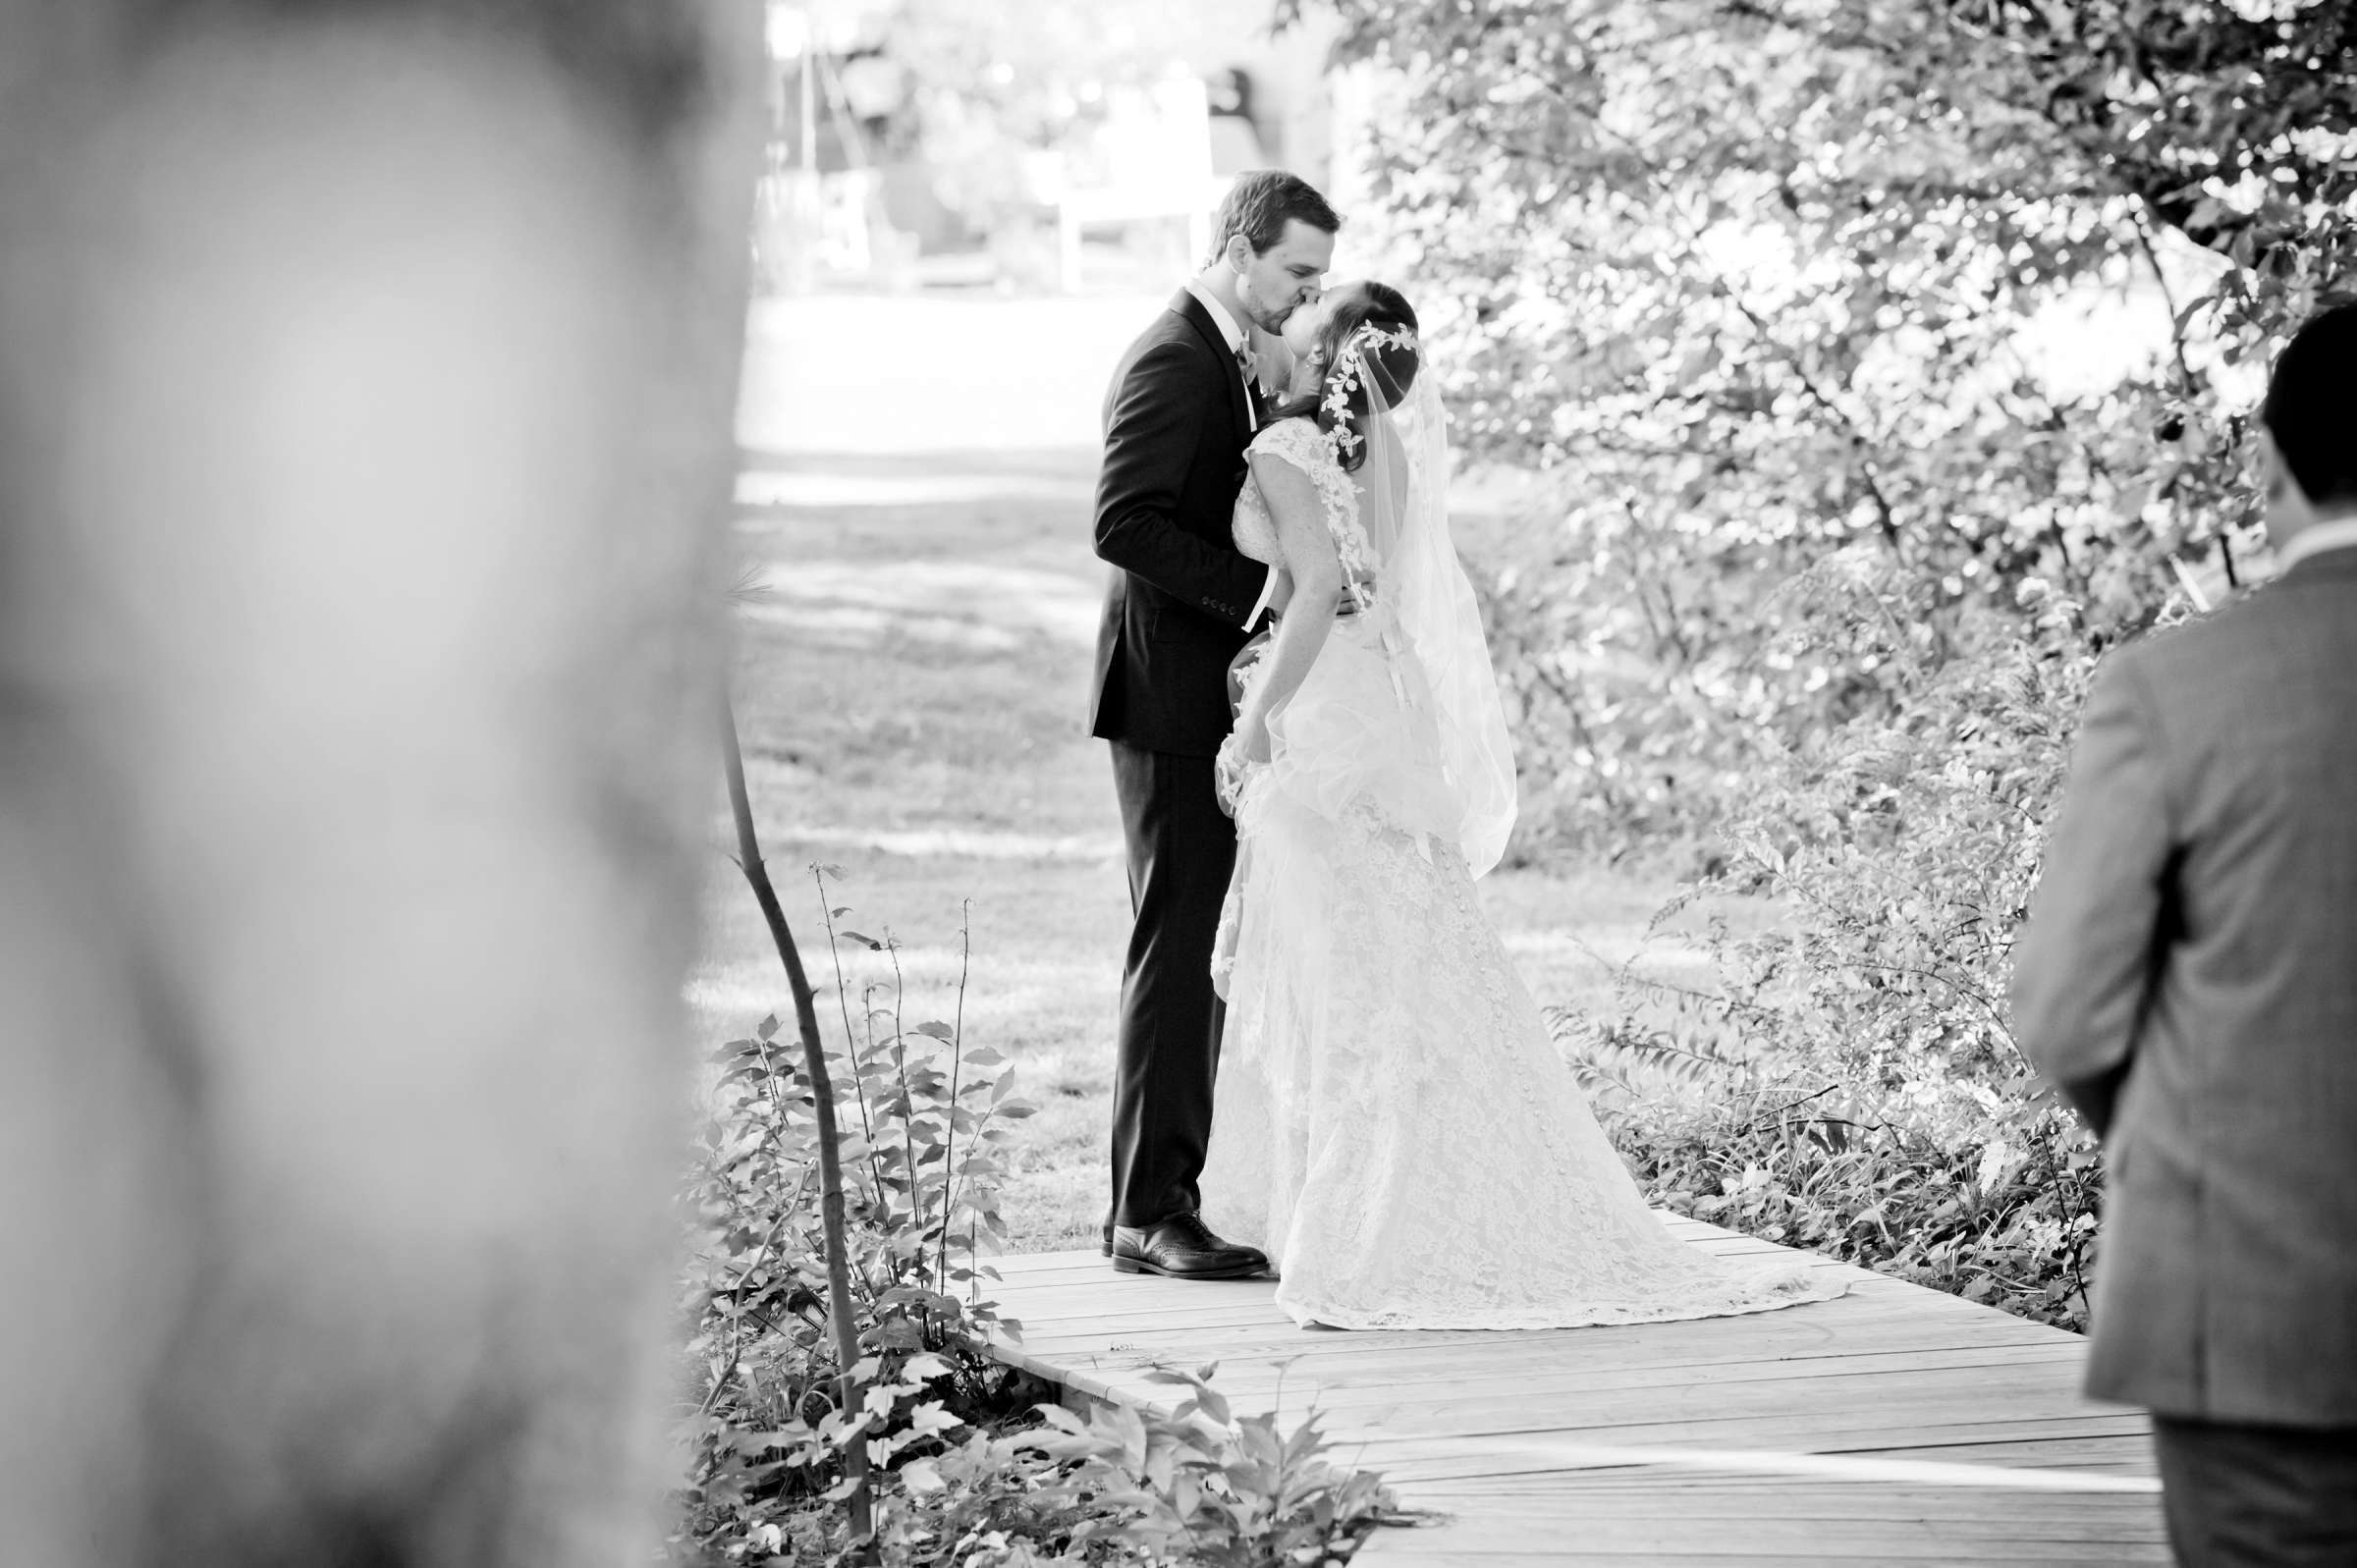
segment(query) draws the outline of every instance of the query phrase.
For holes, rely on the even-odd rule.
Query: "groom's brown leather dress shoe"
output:
[[[1212,1233],[1195,1213],[1185,1213],[1147,1227],[1115,1226],[1111,1254],[1116,1271],[1130,1273],[1150,1273],[1178,1278],[1227,1279],[1246,1277],[1266,1271],[1269,1263],[1262,1251],[1227,1242]]]

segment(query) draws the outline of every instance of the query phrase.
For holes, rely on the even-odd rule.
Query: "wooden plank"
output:
[[[1784,1471],[1719,1469],[1697,1464],[1633,1463],[1500,1475],[1482,1474],[1419,1479],[1416,1488],[1420,1496],[1478,1492],[1503,1497],[1562,1495],[1618,1492],[1653,1494],[1699,1489],[1713,1492],[1762,1488],[1781,1492],[1811,1486],[1860,1487],[1879,1491],[1903,1491],[1905,1487],[1887,1481],[1801,1480]],[[2157,1487],[2149,1451],[2137,1452],[2134,1437],[2109,1435],[1982,1444],[1968,1460],[1937,1448],[1848,1450],[1822,1458],[1952,1465],[1985,1473],[1990,1483],[2010,1489],[2030,1489],[2034,1483],[2060,1477],[2075,1484],[2102,1481]]]
[[[1948,1426],[1929,1434],[1904,1428],[1858,1432],[1818,1429],[1804,1433],[1805,1441],[1777,1444],[1770,1433],[1723,1432],[1716,1442],[1628,1443],[1619,1432],[1575,1441],[1565,1434],[1541,1432],[1494,1436],[1419,1433],[1389,1436],[1329,1429],[1329,1434],[1348,1444],[1356,1462],[1395,1475],[1427,1479],[1619,1469],[1661,1463],[1646,1450],[1667,1450],[1682,1455],[1736,1449],[1838,1457],[1911,1459],[1951,1463],[1936,1450],[1952,1450],[1960,1444],[2000,1445],[2078,1439],[2110,1439],[2130,1447],[2149,1446],[2149,1427],[2140,1415],[2072,1417],[2034,1422],[2002,1421],[1973,1426]],[[1979,1463],[2002,1463],[1995,1456]]]
[[[1583,1335],[1640,1346],[1665,1336],[1679,1342],[1833,1343],[1867,1325],[1899,1325],[1926,1336],[1959,1330],[1984,1338],[1997,1334],[2023,1342],[2072,1342],[2076,1336],[1988,1310],[1956,1316],[1912,1309],[1907,1301],[1842,1298],[1747,1316],[1550,1330],[1342,1330],[1298,1328],[1268,1301],[1239,1293],[1244,1287],[1194,1286],[1190,1296],[1176,1301],[1143,1293],[1077,1312],[1011,1294],[1000,1301],[1002,1310],[1023,1322],[1022,1341],[1027,1346],[1097,1339],[1125,1340],[1169,1353],[1174,1346],[1218,1344],[1222,1338],[1299,1353],[1354,1349],[1370,1343],[1432,1345],[1477,1343],[1489,1348],[1545,1335]]]
[[[1721,1556],[1723,1560],[1959,1560],[2005,1563],[2051,1558],[2082,1563],[2166,1562],[2165,1528],[2154,1496],[2023,1497],[2002,1493],[1889,1493],[1854,1487],[1834,1494],[1685,1495],[1672,1504],[1657,1495],[1627,1506],[1585,1492],[1548,1507],[1489,1506],[1453,1515],[1423,1530],[1379,1532],[1360,1560],[1379,1562],[1426,1561],[1432,1546],[1456,1554],[1656,1562],[1664,1556]]]
[[[1189,1295],[1205,1288],[1260,1288],[1273,1291],[1277,1280],[1265,1275],[1240,1279],[1201,1280],[1117,1271],[1111,1263],[1092,1254],[1037,1255],[1029,1266],[1017,1266],[1013,1259],[1001,1259],[998,1265],[1002,1278],[984,1283],[1008,1289],[1032,1289],[1087,1284],[1142,1290],[1164,1289]],[[1917,1288],[1849,1265],[1774,1246],[1759,1256],[1775,1255],[1796,1266],[1806,1266],[1815,1271],[1849,1273],[1857,1284],[1894,1294]],[[1705,1244],[1703,1250],[1712,1250],[1716,1244]],[[1969,1308],[1973,1304],[1958,1302],[1959,1307]]]
[[[1999,1402],[1976,1396],[1927,1397],[1914,1401],[1862,1398],[1824,1402],[1736,1398],[1665,1413],[1631,1397],[1605,1404],[1555,1407],[1507,1399],[1475,1405],[1401,1400],[1330,1412],[1328,1431],[1347,1430],[1365,1442],[1442,1441],[1488,1447],[1548,1437],[1583,1445],[1605,1440],[1658,1446],[1699,1443],[1751,1447],[1788,1447],[1816,1433],[1825,1441],[1806,1443],[1806,1451],[1827,1451],[1827,1442],[1844,1447],[1944,1445],[2053,1433],[2053,1423],[2134,1435],[2147,1430],[2141,1414],[2092,1407],[2065,1384],[2030,1387]],[[1134,1373],[1105,1374],[1068,1368],[1067,1380],[1090,1394],[1157,1404],[1173,1402],[1173,1391]],[[1772,1384],[1774,1390],[1806,1384]]]
[[[1076,1271],[1069,1277],[1016,1276],[991,1287],[988,1293],[1004,1307],[1025,1306],[1039,1316],[1059,1318],[1121,1317],[1143,1311],[1194,1309],[1208,1300],[1263,1302],[1274,1320],[1292,1325],[1274,1302],[1278,1281],[1264,1277],[1235,1280],[1184,1280],[1149,1275],[1122,1274],[1102,1265]],[[1798,1312],[1849,1311],[1906,1303],[1919,1318],[1966,1320],[1994,1310],[1876,1275],[1851,1266],[1820,1262],[1813,1271],[1845,1280],[1848,1293],[1828,1301],[1808,1302],[1767,1312],[1678,1321],[1700,1323],[1766,1321]],[[1399,1333],[1477,1332],[1485,1334],[1558,1332],[1563,1329],[1413,1330],[1371,1330]],[[1344,1331],[1318,1327],[1307,1331],[1330,1334]],[[2061,1332],[2014,1319],[2024,1326]]]
[[[2079,1412],[2085,1403],[2075,1390],[2075,1363],[2058,1378],[2053,1365],[1997,1365],[1844,1372],[1827,1366],[1801,1377],[1781,1366],[1713,1366],[1689,1382],[1679,1383],[1676,1371],[1623,1377],[1597,1390],[1583,1387],[1577,1370],[1528,1378],[1518,1387],[1511,1374],[1333,1388],[1301,1379],[1253,1387],[1230,1382],[1224,1370],[1212,1379],[1233,1407],[1252,1411],[1321,1412],[1332,1422],[1383,1423],[1390,1412],[1410,1414],[1448,1407],[1469,1416],[1488,1415],[1501,1406],[1559,1430],[1702,1415],[1805,1414],[1830,1415],[1908,1398],[1978,1411],[2007,1410],[2028,1415],[2032,1405],[2006,1403],[2015,1392],[2043,1407]],[[1150,1394],[1150,1373],[1115,1367],[1090,1374],[1109,1387]]]
[[[1259,1284],[1273,1287],[1273,1279],[1210,1281],[1177,1280],[1158,1275],[1124,1273],[1116,1270],[1110,1260],[1092,1251],[1002,1256],[987,1260],[987,1267],[998,1270],[998,1281],[984,1280],[985,1287],[1022,1288],[1093,1282],[1128,1286],[1167,1285],[1181,1290],[1208,1285]],[[1871,1278],[1878,1277],[1856,1266],[1747,1237],[1724,1239],[1699,1234],[1680,1238],[1699,1250],[1717,1257],[1749,1260],[1781,1259],[1818,1271],[1846,1271]]]
[[[1466,1425],[1460,1430],[1381,1432],[1352,1427],[1350,1441],[1383,1452],[1391,1464],[1440,1456],[1500,1467],[1485,1473],[1505,1474],[1504,1465],[1535,1461],[1545,1468],[1592,1468],[1603,1461],[1585,1456],[1598,1447],[1685,1450],[1708,1447],[1805,1454],[1913,1453],[1922,1448],[2050,1437],[2114,1436],[2130,1440],[2149,1440],[2149,1424],[2140,1413],[2109,1414],[2064,1409],[2032,1418],[2008,1412],[1978,1421],[1951,1418],[1929,1426],[1904,1414],[1878,1422],[1857,1416],[1836,1426],[1821,1419],[1755,1419],[1718,1424],[1702,1421],[1566,1431],[1533,1421],[1518,1427]],[[1576,1460],[1549,1459],[1550,1445],[1557,1450],[1577,1450]]]
[[[1437,1402],[1320,1412],[1323,1429],[1365,1443],[1453,1442],[1473,1448],[1521,1453],[1605,1446],[1679,1449],[1702,1447],[1815,1453],[1946,1440],[1967,1433],[1985,1441],[1993,1436],[2037,1434],[2051,1422],[2064,1422],[2080,1433],[2086,1416],[2067,1396],[2026,1397],[2011,1405],[1972,1402],[1846,1404],[1819,1408],[1765,1406],[1720,1409],[1704,1404],[1656,1416],[1583,1412],[1466,1410]],[[1096,1393],[1131,1402],[1153,1396],[1151,1388],[1114,1383]],[[2142,1433],[2141,1417],[2129,1414],[2113,1417],[2122,1435]],[[1296,1420],[1311,1413],[1307,1401],[1286,1413]]]
[[[1650,1521],[1476,1519],[1453,1520],[1445,1525],[1447,1546],[1455,1551],[1514,1552],[1553,1546],[1570,1561],[1728,1550],[1746,1560],[1788,1559],[1807,1561],[1862,1559],[1878,1562],[1949,1558],[1968,1553],[1990,1562],[2012,1562],[2028,1556],[2076,1556],[2079,1561],[2167,1560],[2166,1535],[2159,1520],[2122,1512],[2109,1520],[2046,1526],[2042,1522],[1853,1520],[1780,1521],[1689,1519],[1671,1514]]]
[[[1340,1341],[1322,1337],[1309,1343],[1273,1336],[1236,1344],[1221,1366],[1238,1377],[1271,1378],[1288,1374],[1329,1380],[1355,1379],[1374,1368],[1395,1368],[1398,1376],[1449,1375],[1467,1367],[1524,1366],[1537,1373],[1583,1371],[1600,1375],[1623,1372],[1640,1377],[1688,1369],[1752,1366],[1791,1369],[1789,1376],[1808,1376],[1811,1369],[1847,1360],[1886,1366],[1907,1356],[1970,1358],[2074,1367],[2084,1360],[2085,1342],[2069,1336],[2026,1336],[2000,1328],[1988,1333],[1962,1333],[1900,1323],[1856,1325],[1851,1334],[1795,1338],[1651,1333],[1637,1327],[1591,1337],[1575,1332],[1531,1339],[1505,1349],[1478,1341],[1451,1341],[1436,1335],[1424,1341],[1355,1335]],[[1148,1347],[1123,1353],[1141,1366],[1178,1360]],[[1101,1335],[1072,1341],[1105,1352],[1114,1341]],[[1038,1351],[1049,1342],[1046,1336],[1025,1339],[1022,1348]]]
[[[2020,1415],[2076,1412],[2082,1402],[2071,1378],[2049,1367],[1881,1371],[1846,1377],[1831,1373],[1814,1379],[1738,1379],[1698,1378],[1686,1383],[1648,1382],[1596,1390],[1581,1388],[1578,1374],[1529,1379],[1518,1388],[1512,1376],[1423,1380],[1414,1384],[1323,1390],[1299,1386],[1286,1402],[1287,1408],[1305,1409],[1314,1404],[1334,1418],[1390,1428],[1400,1422],[1421,1422],[1441,1412],[1474,1430],[1491,1430],[1494,1422],[1515,1431],[1536,1420],[1552,1430],[1625,1429],[1672,1421],[1744,1419],[1756,1415],[1825,1417],[1902,1406],[1909,1413],[1954,1412],[1979,1417],[2000,1411]],[[1111,1381],[1142,1387],[1146,1374],[1131,1374]],[[1249,1406],[1268,1406],[1273,1399],[1245,1397]]]
[[[1775,1520],[1971,1520],[2033,1514],[2041,1522],[2112,1519],[2123,1512],[2150,1519],[2151,1496],[2128,1493],[2021,1493],[2008,1490],[1906,1486],[1805,1483],[1787,1479],[1775,1489],[1741,1494],[1716,1488],[1596,1485],[1557,1494],[1496,1493],[1475,1483],[1420,1488],[1420,1505],[1450,1512],[1489,1506],[1518,1518],[1651,1518],[1672,1503],[1680,1517]]]
[[[1638,1400],[1663,1409],[1705,1402],[1719,1409],[1822,1407],[1923,1396],[1966,1394],[2001,1402],[2016,1392],[2079,1397],[2072,1391],[2080,1359],[2048,1355],[2043,1360],[1995,1360],[1984,1351],[1884,1355],[1863,1368],[1833,1357],[1800,1362],[1719,1362],[1705,1365],[1608,1372],[1580,1367],[1518,1371],[1468,1364],[1453,1376],[1444,1368],[1400,1370],[1361,1365],[1346,1379],[1295,1368],[1290,1376],[1214,1377],[1214,1383],[1231,1402],[1256,1408],[1315,1405],[1331,1414],[1436,1403],[1476,1410],[1500,1400],[1575,1410],[1591,1419]],[[2019,1347],[2002,1347],[1996,1357],[2018,1356]]]
[[[1954,1542],[1918,1539],[1837,1541],[1758,1541],[1732,1537],[1711,1540],[1667,1540],[1644,1545],[1626,1541],[1593,1541],[1582,1533],[1559,1532],[1522,1538],[1478,1533],[1458,1541],[1458,1527],[1450,1526],[1448,1541],[1420,1550],[1410,1546],[1371,1551],[1363,1546],[1354,1561],[1375,1568],[1489,1568],[1501,1563],[1558,1563],[1586,1568],[1728,1568],[1735,1564],[1779,1565],[1833,1563],[1941,1568],[2123,1568],[2127,1565],[2167,1565],[2173,1561],[2165,1542],[2124,1541],[2096,1544],[2025,1541]]]
[[[1442,1544],[1390,1544],[1408,1531],[1392,1531],[1371,1540],[1349,1560],[1373,1568],[1519,1568],[1524,1563],[1577,1563],[1577,1568],[1733,1568],[1739,1563],[1805,1563],[1809,1561],[1856,1561],[1860,1563],[1907,1562],[1907,1568],[2139,1568],[2147,1563],[2169,1563],[2167,1546],[2107,1546],[2103,1549],[2075,1549],[2064,1554],[2024,1554],[2020,1551],[1940,1551],[1932,1556],[1891,1556],[1884,1551],[1866,1551],[1856,1556],[1763,1556],[1731,1541],[1707,1551],[1582,1552],[1577,1541],[1490,1544],[1463,1552]]]
[[[1167,1276],[1118,1271],[1111,1260],[1090,1249],[1054,1253],[998,1255],[984,1260],[985,1268],[998,1271],[1002,1282],[1012,1285],[1038,1283],[1066,1283],[1086,1279],[1169,1284],[1180,1288],[1203,1283],[1273,1282],[1264,1275],[1252,1281],[1204,1281],[1174,1279]],[[1823,1256],[1748,1237],[1682,1233],[1677,1239],[1714,1256],[1752,1258],[1779,1257],[1815,1268],[1839,1270],[1857,1268]]]
[[[1381,1444],[1346,1441],[1335,1445],[1342,1462],[1378,1473],[1407,1495],[1425,1485],[1452,1480],[1509,1477],[1550,1478],[1567,1484],[1586,1474],[1625,1476],[1644,1461],[1599,1457],[1582,1461],[1556,1454],[1530,1452],[1467,1454],[1443,1448],[1401,1449]],[[1919,1454],[1901,1443],[1874,1447],[1865,1442],[1842,1443],[1837,1436],[1804,1451],[1823,1457],[1911,1461]],[[1785,1477],[1735,1473],[1723,1478],[1730,1485],[1781,1484]],[[2065,1433],[2076,1438],[2106,1436],[2121,1442],[2135,1442],[2141,1434],[2125,1432],[2093,1433],[2082,1430]],[[1680,1465],[1672,1473],[1693,1478],[1696,1485],[1717,1484],[1713,1472]],[[2001,1471],[2001,1465],[1983,1465]],[[2074,1470],[2078,1467],[2048,1467]]]
[[[1840,1356],[1845,1348],[1861,1353],[1893,1354],[2042,1348],[2058,1342],[2043,1336],[2027,1336],[1999,1325],[1926,1328],[1901,1323],[1857,1325],[1853,1333],[1837,1337],[1728,1339],[1700,1334],[1652,1340],[1637,1329],[1618,1330],[1628,1336],[1624,1351],[1615,1354],[1616,1339],[1590,1345],[1557,1342],[1514,1353],[1543,1357],[1553,1368],[1704,1366],[1745,1361],[1803,1364]],[[1118,1334],[1026,1337],[1017,1352],[1050,1360],[1085,1358],[1107,1367],[1196,1366],[1215,1363],[1226,1377],[1285,1365],[1310,1378],[1327,1365],[1347,1365],[1358,1358],[1414,1348],[1396,1339],[1354,1335],[1351,1343],[1315,1343],[1233,1329],[1205,1336],[1173,1329],[1149,1336]]]
[[[1223,1365],[1213,1381],[1232,1404],[1256,1410],[1315,1406],[1332,1414],[1395,1400],[1518,1395],[1534,1399],[1564,1399],[1646,1389],[1673,1397],[1696,1387],[1808,1384],[1791,1397],[1820,1398],[1844,1386],[1865,1386],[1878,1395],[1896,1391],[1902,1382],[1948,1379],[1983,1388],[2027,1379],[2040,1388],[2074,1384],[2083,1358],[2074,1347],[1999,1345],[1930,1350],[1907,1348],[1866,1352],[1851,1358],[1821,1356],[1764,1361],[1725,1357],[1706,1361],[1655,1362],[1617,1368],[1588,1361],[1531,1366],[1526,1372],[1494,1371],[1480,1362],[1439,1361],[1407,1366],[1389,1366],[1381,1355],[1357,1356],[1331,1366],[1285,1366],[1248,1362]],[[1105,1377],[1142,1376],[1142,1370],[1103,1368]]]
[[[1142,1369],[1217,1360],[1224,1377],[1271,1380],[1364,1381],[1368,1371],[1393,1366],[1400,1379],[1456,1376],[1471,1368],[1526,1367],[1535,1375],[1577,1372],[1645,1378],[1687,1371],[1755,1366],[1777,1376],[1803,1376],[1848,1359],[1900,1367],[1906,1358],[1988,1358],[1992,1364],[2041,1364],[2060,1369],[2056,1375],[2068,1379],[2084,1357],[2084,1342],[2066,1338],[2026,1337],[1998,1328],[1990,1332],[1923,1330],[1904,1324],[1860,1325],[1849,1336],[1782,1339],[1764,1336],[1652,1335],[1630,1328],[1622,1336],[1586,1339],[1570,1334],[1510,1346],[1435,1342],[1422,1344],[1353,1335],[1348,1343],[1302,1343],[1273,1336],[1233,1342],[1216,1357],[1181,1356],[1159,1350],[1161,1339],[1147,1341],[1104,1335],[1025,1339],[1019,1349],[1037,1355],[1092,1354],[1105,1363]]]
[[[2111,1469],[2144,1476],[2154,1475],[2156,1467],[2149,1440],[2149,1425],[2140,1412],[2120,1418],[2136,1429],[2124,1439],[2118,1436],[2035,1438],[1996,1443],[1974,1444],[1922,1443],[1909,1450],[1909,1456],[1932,1462],[2001,1465],[2014,1468],[2036,1468],[2044,1465],[2090,1470]]]
[[[1946,1358],[1986,1356],[1991,1365],[2045,1365],[2058,1383],[2076,1386],[2081,1378],[2082,1346],[2020,1338],[2001,1329],[1918,1334],[1900,1325],[1865,1325],[1844,1345],[1810,1341],[1720,1341],[1633,1340],[1621,1356],[1604,1345],[1551,1345],[1420,1351],[1386,1343],[1301,1348],[1282,1340],[1257,1339],[1168,1348],[1169,1334],[1058,1338],[1006,1347],[1011,1354],[1054,1365],[1082,1364],[1110,1373],[1213,1367],[1224,1386],[1366,1384],[1387,1354],[1430,1356],[1400,1378],[1406,1381],[1474,1375],[1527,1359],[1534,1378],[1589,1371],[1608,1377],[1624,1375],[1637,1383],[1685,1372],[1698,1378],[1713,1376],[1715,1369],[1757,1367],[1762,1377],[1807,1378],[1854,1355],[1896,1370],[1915,1363],[1938,1367]]]
[[[1752,1516],[1659,1508],[1646,1515],[1616,1515],[1610,1512],[1485,1515],[1452,1519],[1446,1527],[1450,1545],[1463,1550],[1490,1541],[1507,1544],[1533,1541],[1575,1541],[1587,1552],[1690,1551],[1705,1549],[1735,1537],[1751,1552],[1767,1555],[1856,1555],[1876,1546],[1897,1553],[1908,1546],[1949,1552],[1967,1543],[2003,1545],[2026,1552],[2098,1542],[2114,1545],[2163,1544],[2166,1534],[2156,1507],[2147,1500],[2124,1498],[2103,1518],[2049,1519],[2035,1510],[1934,1518],[1904,1515],[1859,1518],[1830,1512],[1811,1517]]]

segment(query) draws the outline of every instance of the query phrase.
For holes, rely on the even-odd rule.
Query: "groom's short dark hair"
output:
[[[1256,255],[1266,251],[1282,238],[1288,221],[1296,219],[1329,234],[1338,233],[1343,221],[1318,190],[1300,178],[1283,170],[1253,170],[1239,174],[1215,213],[1210,261],[1226,251],[1230,239],[1241,234]]]
[[[2305,322],[2275,361],[2260,415],[2293,479],[2313,507],[2326,508],[2357,503],[2357,300],[2328,309]]]

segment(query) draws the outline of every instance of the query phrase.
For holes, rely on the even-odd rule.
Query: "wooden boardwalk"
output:
[[[1168,1408],[1176,1394],[1144,1376],[1157,1366],[1220,1365],[1214,1381],[1240,1414],[1276,1408],[1288,1426],[1315,1406],[1340,1460],[1383,1474],[1404,1505],[1442,1516],[1428,1527],[1380,1531],[1356,1556],[1361,1568],[1508,1568],[1545,1563],[1654,1568],[1733,1568],[1734,1564],[1985,1565],[2030,1568],[2168,1562],[2144,1416],[2077,1393],[2084,1343],[2075,1336],[1861,1270],[1816,1259],[1853,1281],[1843,1298],[1735,1319],[1545,1331],[1347,1332],[1297,1328],[1272,1303],[1273,1281],[1182,1282],[1118,1274],[1093,1251],[1002,1257],[1001,1309],[1023,1325],[1022,1340],[997,1354],[1064,1386],[1069,1403],[1100,1399]],[[1664,1217],[1674,1231],[1719,1253],[1761,1254],[1784,1249],[1698,1222]]]

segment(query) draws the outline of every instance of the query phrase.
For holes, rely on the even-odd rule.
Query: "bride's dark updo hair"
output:
[[[1283,402],[1271,411],[1271,420],[1305,415],[1314,418],[1321,430],[1330,433],[1341,423],[1354,439],[1369,404],[1365,387],[1353,387],[1343,394],[1341,417],[1330,404],[1343,368],[1343,348],[1362,326],[1372,325],[1394,335],[1417,333],[1417,317],[1405,297],[1390,285],[1369,281],[1337,292],[1337,302],[1314,342],[1312,353],[1324,372],[1316,390]],[[1386,408],[1397,407],[1412,387],[1421,364],[1419,349],[1396,342],[1362,345],[1359,359]],[[1341,443],[1341,465],[1352,471],[1366,460],[1364,440],[1352,439]]]

